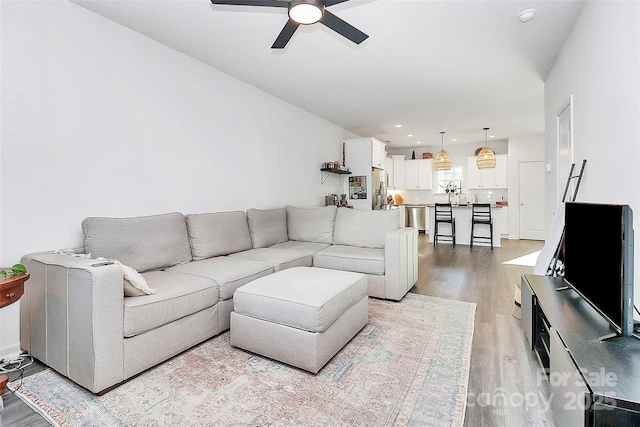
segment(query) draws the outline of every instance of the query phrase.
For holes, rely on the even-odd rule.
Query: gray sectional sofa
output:
[[[334,207],[304,208],[288,206],[280,209],[191,214],[174,213],[134,218],[86,218],[82,224],[84,248],[74,250],[80,257],[48,252],[25,255],[21,260],[31,273],[21,303],[21,347],[39,360],[94,393],[103,391],[193,346],[228,329],[235,289],[256,279],[280,270],[297,266],[310,266],[363,273],[367,276],[369,296],[399,301],[416,282],[418,274],[417,229],[400,227],[398,211],[359,211]],[[140,272],[154,293],[125,297],[123,271],[118,264],[96,263],[96,257],[113,259]]]

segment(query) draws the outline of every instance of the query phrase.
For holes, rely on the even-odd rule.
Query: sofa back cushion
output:
[[[227,255],[233,253],[251,249],[251,240],[245,214],[243,211],[234,211],[230,212],[226,212],[195,214],[187,215],[186,219],[190,246],[194,261],[212,257]]]
[[[331,244],[335,218],[337,208],[334,206],[330,206],[310,208],[303,208],[290,206],[286,206],[287,224],[287,231],[289,240]]]
[[[93,258],[99,257],[112,258],[141,272],[165,268],[191,261],[192,259],[184,216],[178,212],[144,217],[122,218],[90,217],[83,220],[82,225],[85,253],[90,253]]]
[[[269,210],[248,209],[246,213],[251,239],[253,248],[264,248],[288,241],[286,211],[284,208]]]
[[[337,245],[344,245],[371,248],[384,248],[385,236],[387,232],[399,229],[399,210],[363,211],[343,208],[338,210],[336,217],[333,238],[333,243]]]

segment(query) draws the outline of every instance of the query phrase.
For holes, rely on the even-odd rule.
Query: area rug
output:
[[[95,396],[49,369],[11,384],[17,395],[54,425],[61,426],[310,426],[461,426],[464,419],[475,311],[475,304],[423,296],[409,293],[400,303],[369,298],[369,324],[316,375],[231,347],[228,331],[148,371],[102,396]]]

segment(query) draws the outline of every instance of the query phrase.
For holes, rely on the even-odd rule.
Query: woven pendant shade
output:
[[[490,128],[484,128],[485,134],[485,147],[482,148],[478,154],[476,160],[478,169],[492,169],[496,167],[496,158],[495,153],[492,149],[487,146],[487,132]]]
[[[441,134],[441,150],[437,152],[434,161],[434,170],[438,171],[441,170],[451,170],[451,159],[447,152],[443,148],[443,144],[444,132],[440,132]]]
[[[447,152],[443,150],[439,150],[434,159],[434,168],[436,171],[441,170],[451,170],[451,159]]]

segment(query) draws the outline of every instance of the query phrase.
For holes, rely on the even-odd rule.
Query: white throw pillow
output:
[[[73,257],[91,260],[90,265],[96,262],[112,262],[117,265],[119,265],[123,273],[123,288],[124,296],[140,296],[154,294],[156,291],[148,286],[146,279],[137,271],[131,267],[127,266],[116,260],[100,257],[93,259],[91,258],[91,254],[79,253],[76,252],[72,249],[68,249],[64,250],[55,250],[54,253],[65,255]]]

